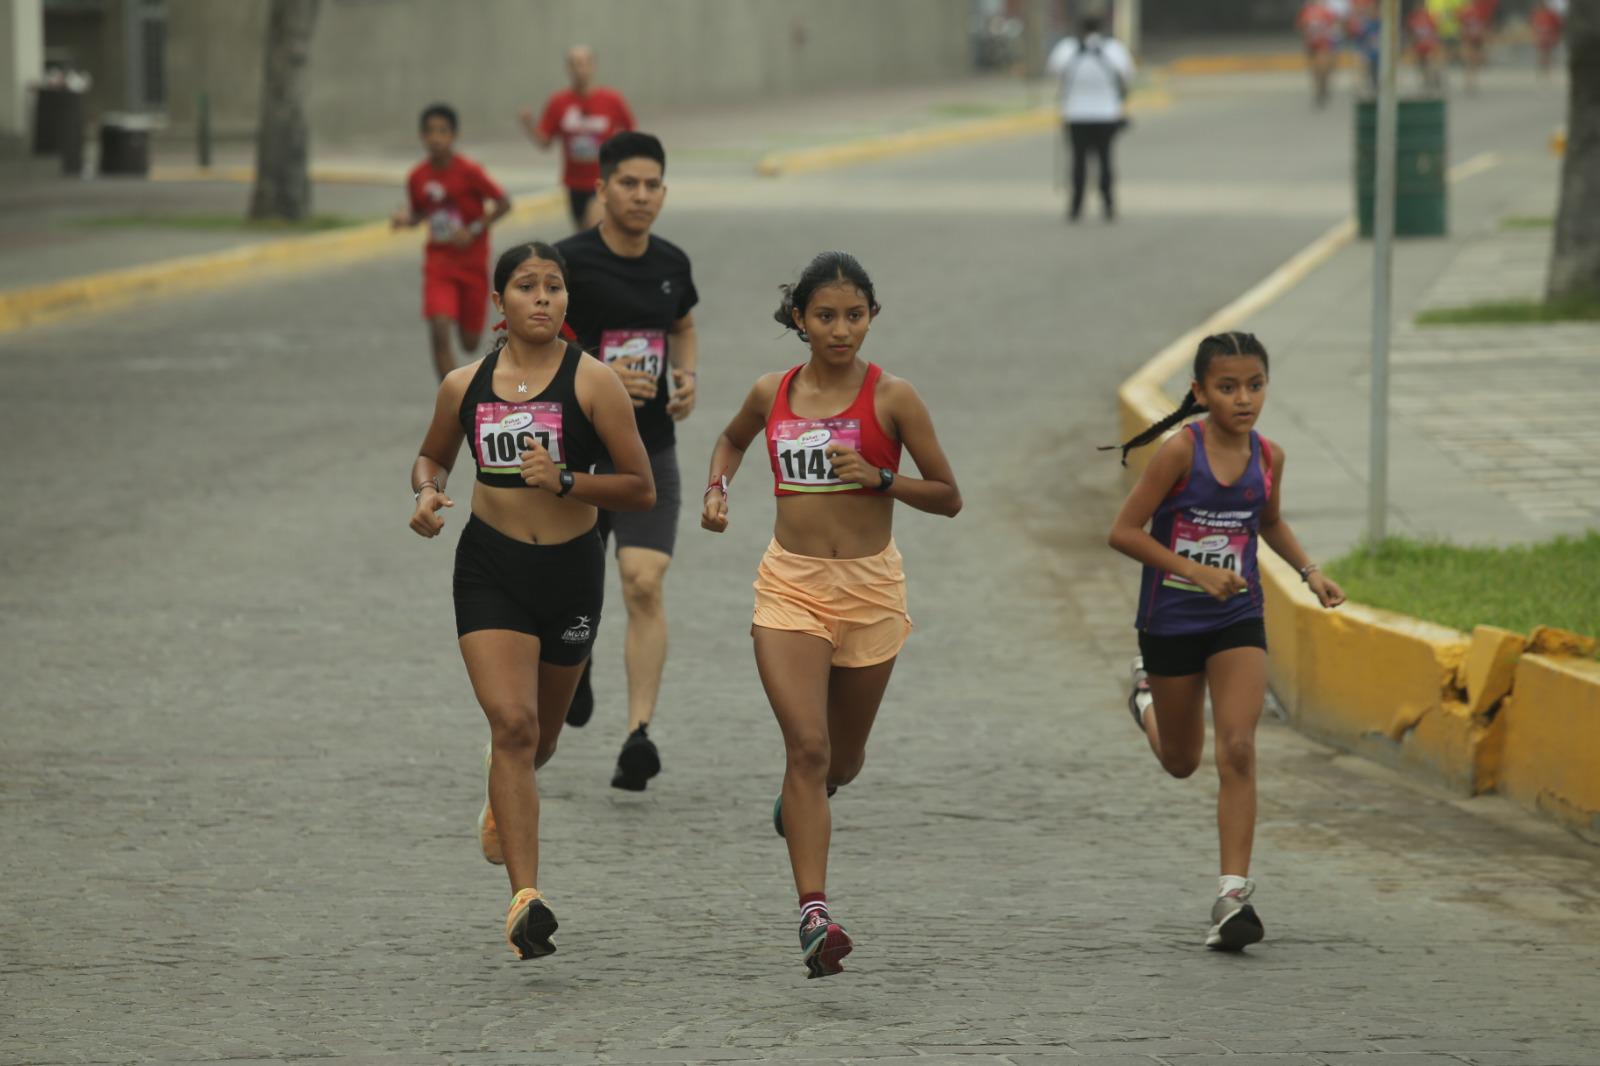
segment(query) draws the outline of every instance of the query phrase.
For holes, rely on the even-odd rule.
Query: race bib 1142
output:
[[[565,469],[561,404],[553,402],[516,403],[479,403],[476,408],[474,438],[480,471],[493,474],[521,474],[521,455],[536,442],[547,451],[558,468]]]
[[[861,445],[861,429],[859,420],[834,418],[821,420],[789,420],[778,423],[774,437],[777,462],[779,488],[793,492],[834,492],[858,489],[858,484],[841,482],[827,454],[827,448],[839,445],[859,452]]]

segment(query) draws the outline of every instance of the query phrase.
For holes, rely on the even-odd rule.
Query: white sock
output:
[[[1222,875],[1219,879],[1219,885],[1218,896],[1225,895],[1231,891],[1245,888],[1249,882],[1247,878],[1235,875]]]

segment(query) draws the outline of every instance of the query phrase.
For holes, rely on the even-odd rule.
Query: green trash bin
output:
[[[1446,102],[1441,98],[1398,100],[1395,223],[1395,236],[1444,236],[1447,231],[1447,153]],[[1357,101],[1355,167],[1357,212],[1361,236],[1369,239],[1373,235],[1377,116],[1375,100]]]

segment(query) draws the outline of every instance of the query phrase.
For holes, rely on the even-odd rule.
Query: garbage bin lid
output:
[[[101,126],[138,131],[147,131],[166,126],[165,119],[161,116],[141,113],[121,112],[112,112],[104,114],[100,121]]]

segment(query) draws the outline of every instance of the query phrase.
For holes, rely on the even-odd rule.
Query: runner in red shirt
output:
[[[1541,74],[1548,75],[1553,67],[1553,57],[1563,35],[1564,23],[1565,0],[1546,0],[1533,8],[1532,23],[1538,57],[1538,66]]]
[[[1476,92],[1478,73],[1486,63],[1487,40],[1498,8],[1498,0],[1472,0],[1461,9],[1460,18],[1462,49],[1467,92]]]
[[[1438,24],[1432,13],[1424,6],[1418,6],[1406,19],[1406,28],[1425,88],[1431,91],[1439,91],[1443,87],[1442,60],[1443,42]]]
[[[1314,104],[1319,108],[1326,105],[1329,95],[1329,85],[1339,39],[1340,18],[1330,5],[1319,0],[1306,0],[1295,21],[1304,41],[1313,82]]]
[[[595,200],[599,177],[599,147],[615,133],[636,129],[635,119],[624,97],[614,89],[593,84],[595,62],[592,49],[583,44],[570,48],[567,59],[572,85],[553,94],[536,122],[532,110],[524,108],[519,115],[527,135],[542,149],[548,149],[559,136],[563,154],[563,184],[567,187],[572,218],[576,229],[588,229],[599,222],[601,212]]]
[[[424,260],[423,317],[428,320],[434,362],[441,381],[456,365],[450,337],[452,321],[458,326],[460,343],[469,352],[477,347],[486,318],[488,297],[489,227],[510,210],[510,199],[477,163],[453,151],[459,122],[455,111],[445,104],[434,104],[424,110],[420,118],[421,138],[429,157],[414,168],[407,177],[408,206],[392,216],[394,228],[410,227],[426,221],[429,231]]]

